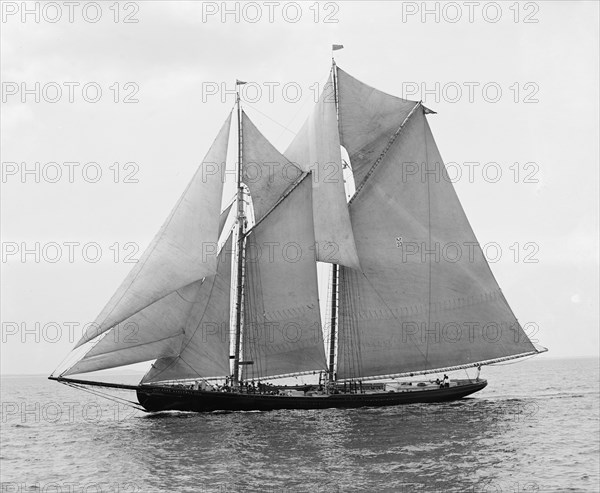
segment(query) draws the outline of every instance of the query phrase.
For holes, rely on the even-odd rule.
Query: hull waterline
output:
[[[175,387],[143,386],[137,388],[137,397],[140,404],[149,412],[155,412],[171,410],[200,412],[223,411],[262,411],[286,409],[316,409],[341,408],[378,407],[417,403],[429,403],[450,401],[460,399],[483,389],[487,384],[487,380],[479,380],[441,388],[437,387],[432,389],[365,393],[298,396],[235,393],[195,390]]]

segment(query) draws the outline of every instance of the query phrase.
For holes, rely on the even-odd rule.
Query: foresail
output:
[[[392,137],[417,103],[390,95],[368,86],[337,67],[339,114],[339,123],[341,143],[347,150],[351,163],[356,186],[362,182],[366,174],[385,148]]]
[[[288,189],[295,183],[302,174],[302,170],[277,151],[273,145],[262,135],[245,113],[242,113],[242,129],[243,137],[242,141],[243,153],[243,182],[248,186],[252,198],[255,220],[258,221],[274,206],[284,193]]]
[[[310,175],[307,175],[273,211],[248,234],[246,247],[245,304],[243,342],[243,359],[254,363],[243,367],[244,380],[311,370],[316,371],[323,370],[326,366],[321,327],[317,283],[317,274],[314,247],[314,228],[311,207],[311,190]]]
[[[350,204],[350,213],[362,271],[340,268],[340,306],[339,310],[338,379],[411,372],[450,367],[522,354],[530,354],[536,351],[517,321],[493,276],[446,172],[423,111],[412,114],[399,136]]]
[[[113,328],[88,351],[82,359],[64,373],[65,376],[123,366],[159,358],[158,367],[165,358],[175,359],[177,363],[170,366],[168,374],[172,374],[179,364],[185,364],[188,374],[191,368],[195,371],[194,376],[200,375],[209,376],[224,375],[229,372],[229,291],[232,241],[230,237],[218,256],[217,274],[185,286],[147,307]]]
[[[331,74],[318,101],[318,102],[305,123],[284,154],[289,159],[304,171],[312,171],[313,216],[315,227],[315,236],[317,247],[317,260],[344,265],[348,267],[359,268],[359,264],[350,223],[344,185],[336,107]]]
[[[78,343],[77,347],[101,334],[170,293],[216,272],[219,217],[231,118],[230,114],[192,180],[158,233],[95,321],[96,330],[88,332]]]

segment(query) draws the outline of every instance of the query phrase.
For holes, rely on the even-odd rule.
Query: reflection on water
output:
[[[176,412],[144,414],[38,379],[7,379],[3,384],[2,470],[5,492],[17,482],[42,485],[74,483],[81,488],[93,483],[107,491],[165,491],[258,491],[262,492],[369,491],[597,491],[599,485],[598,462],[598,376],[593,359],[574,362],[535,360],[516,366],[491,368],[485,372],[491,384],[474,397],[451,403],[348,410],[249,412],[200,414]]]

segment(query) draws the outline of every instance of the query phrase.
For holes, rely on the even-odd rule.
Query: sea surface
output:
[[[516,363],[484,368],[481,376],[489,381],[488,387],[472,397],[452,403],[344,410],[251,412],[198,414],[177,412],[148,414],[48,380],[40,376],[3,377],[1,381],[1,466],[2,493],[15,492],[220,492],[438,492],[558,492],[575,491],[596,492],[600,490],[599,366],[597,359],[553,359],[543,356]],[[131,393],[121,393],[122,398],[135,399]]]

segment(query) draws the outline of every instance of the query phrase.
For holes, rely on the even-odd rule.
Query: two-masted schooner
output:
[[[237,118],[237,193],[235,202],[221,212],[221,208],[232,110],[194,177],[148,248],[97,318],[94,332],[85,334],[75,348],[89,348],[78,361],[49,378],[66,384],[135,390],[140,404],[147,411],[177,410],[192,411],[294,409],[375,406],[454,400],[481,390],[488,383],[479,377],[408,382],[405,377],[472,368],[540,353],[523,331],[494,278],[451,183],[427,121],[430,110],[420,102],[395,97],[368,86],[339,68],[334,61],[327,84],[306,122],[283,155],[275,148],[244,113],[238,93],[235,111]],[[73,375],[149,361],[153,364],[137,386],[77,379]],[[328,296],[319,297],[317,264],[331,263]],[[276,385],[282,377],[313,375],[313,383],[301,385]],[[343,167],[350,168],[355,185],[354,194],[347,200]],[[136,327],[132,337],[122,337],[124,327]],[[323,302],[328,305],[325,324],[320,307]]]

